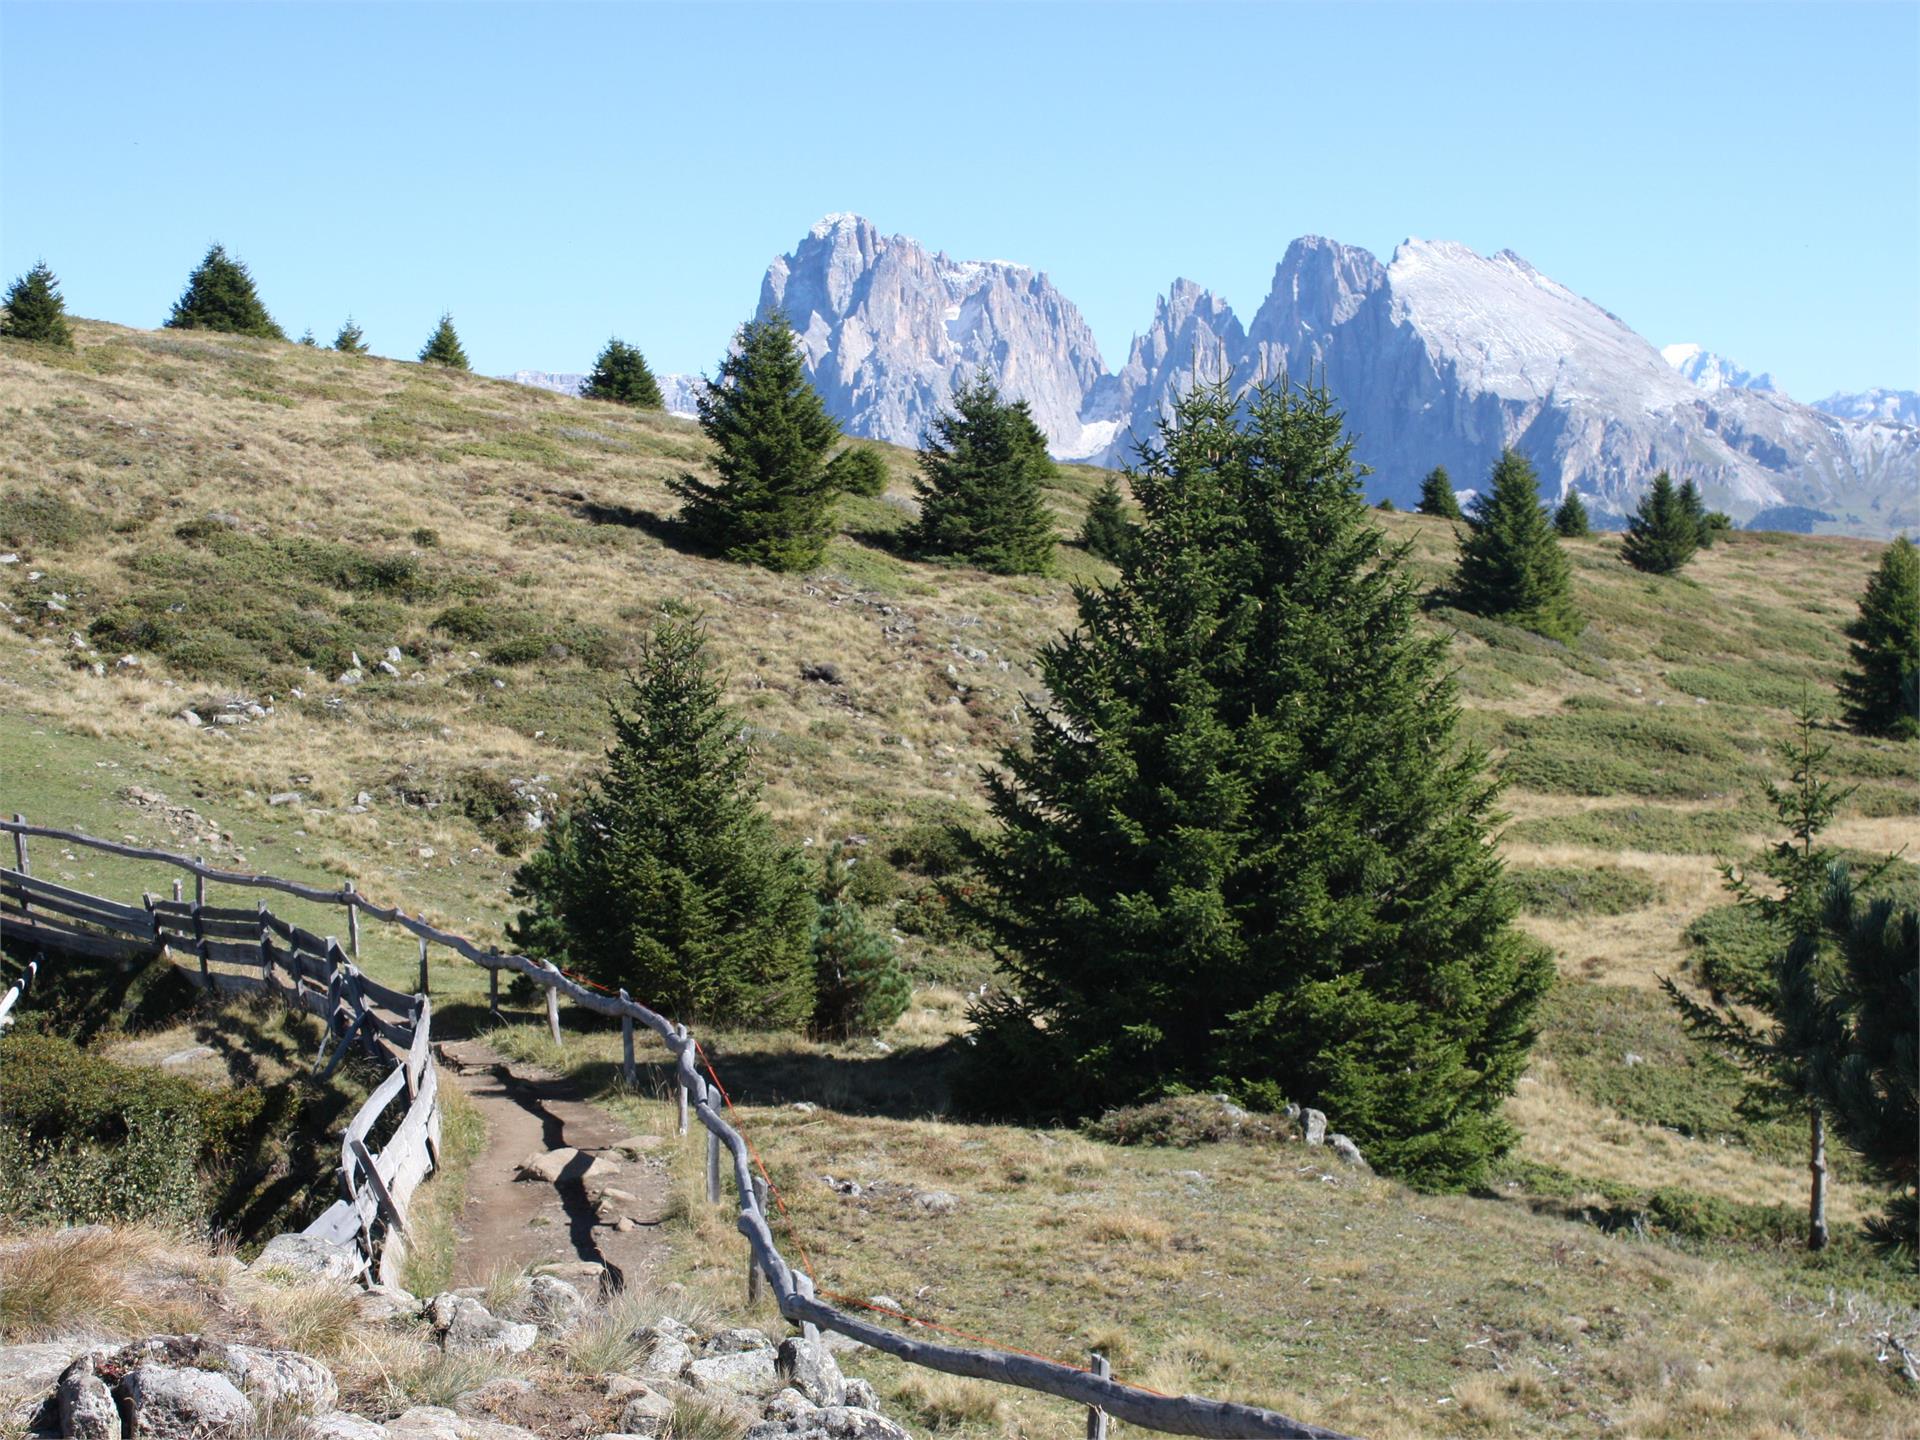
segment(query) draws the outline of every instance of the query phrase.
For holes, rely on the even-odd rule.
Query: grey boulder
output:
[[[622,1409],[620,1424],[622,1433],[646,1437],[656,1437],[666,1434],[674,1414],[675,1406],[673,1400],[660,1392],[647,1389],[628,1397]]]
[[[227,1344],[223,1369],[228,1379],[257,1404],[270,1407],[289,1406],[310,1414],[332,1412],[338,1401],[338,1389],[331,1371],[318,1361],[297,1352]]]
[[[119,1440],[122,1432],[121,1416],[112,1392],[96,1373],[94,1356],[89,1354],[78,1358],[59,1378],[56,1395],[61,1435],[67,1440]]]
[[[846,1383],[838,1364],[824,1345],[798,1337],[791,1337],[781,1342],[776,1355],[776,1372],[782,1381],[817,1406],[840,1406],[846,1402]]]
[[[902,1427],[872,1411],[849,1406],[819,1407],[784,1420],[767,1420],[749,1430],[743,1440],[912,1440],[911,1434]]]
[[[363,1268],[362,1258],[352,1246],[334,1244],[318,1237],[291,1233],[274,1236],[248,1268],[254,1273],[278,1270],[336,1280],[351,1280],[358,1276]]]
[[[145,1363],[134,1368],[122,1380],[119,1389],[132,1437],[153,1437],[157,1440],[203,1440],[207,1436],[237,1434],[254,1423],[255,1405],[224,1375],[213,1371]]]
[[[767,1348],[712,1355],[692,1361],[685,1366],[681,1377],[690,1388],[703,1395],[734,1396],[763,1394],[778,1387],[774,1350]]]
[[[494,1317],[478,1300],[446,1292],[430,1301],[429,1312],[446,1350],[453,1353],[480,1352],[504,1354],[520,1354],[531,1348],[539,1337],[538,1327],[529,1323],[518,1323]]]

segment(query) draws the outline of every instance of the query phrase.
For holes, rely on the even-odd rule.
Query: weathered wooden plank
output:
[[[84,931],[37,917],[23,917],[0,911],[0,940],[26,947],[44,947],[64,954],[89,958],[133,960],[149,957],[157,951],[157,944],[149,941],[112,937]]]
[[[170,939],[192,941],[202,936],[217,939],[243,939],[257,942],[259,927],[257,917],[253,912],[247,912],[243,918],[213,918],[209,915],[202,916],[199,925],[190,917],[184,918],[172,915],[158,917],[158,929]]]
[[[150,919],[144,907],[127,904],[61,885],[45,879],[15,872],[0,871],[0,892],[23,891],[38,901],[61,901],[80,906],[125,922],[131,927],[150,928]]]
[[[412,1027],[396,1024],[388,1020],[377,1011],[368,1009],[365,1013],[365,1024],[383,1039],[403,1051],[411,1050],[415,1035]],[[404,1079],[404,1064],[402,1070]]]
[[[347,1161],[346,1141],[356,1138],[364,1138],[382,1113],[405,1091],[404,1071],[396,1068],[369,1096],[349,1123],[343,1136],[343,1166]]]
[[[56,914],[66,920],[80,922],[143,941],[154,940],[156,929],[142,918],[135,920],[118,911],[102,911],[86,900],[78,901],[23,892],[10,885],[0,883],[0,898],[10,902],[19,913]]]
[[[396,1014],[403,1015],[411,1014],[416,1002],[416,997],[370,979],[356,969],[353,983],[357,984],[364,998]]]

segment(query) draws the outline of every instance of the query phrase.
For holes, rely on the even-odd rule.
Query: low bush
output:
[[[1589,868],[1563,867],[1511,868],[1508,873],[1523,910],[1533,914],[1558,918],[1593,915],[1618,915],[1649,905],[1658,894],[1657,888],[1643,873],[1611,866],[1596,866]]]
[[[103,533],[108,528],[104,516],[51,494],[10,488],[0,495],[0,542],[10,546],[58,548],[74,545]]]
[[[1083,1124],[1083,1131],[1091,1138],[1118,1145],[1145,1145],[1187,1148],[1206,1143],[1280,1144],[1300,1138],[1297,1125],[1284,1116],[1246,1110],[1217,1095],[1180,1095],[1142,1104],[1111,1109]]]

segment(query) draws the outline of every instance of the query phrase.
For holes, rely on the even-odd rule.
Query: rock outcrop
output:
[[[1835,397],[1824,412],[1759,386],[1772,383],[1706,356],[1683,357],[1713,389],[1697,384],[1616,316],[1557,283],[1510,250],[1485,257],[1454,243],[1408,239],[1385,265],[1366,250],[1311,235],[1289,245],[1257,314],[1244,327],[1225,301],[1189,280],[1176,280],[1117,374],[1107,374],[1086,321],[1041,273],[1004,261],[959,262],[853,215],[830,215],[770,266],[761,289],[760,314],[783,310],[799,337],[813,384],[850,433],[913,446],[962,380],[984,367],[1008,395],[1028,401],[1056,456],[1125,465],[1195,380],[1229,373],[1240,388],[1284,374],[1324,380],[1346,413],[1359,460],[1373,469],[1367,494],[1411,507],[1422,477],[1438,463],[1470,487],[1510,445],[1536,463],[1548,499],[1579,490],[1600,521],[1629,513],[1658,470],[1698,482],[1709,503],[1744,521],[1791,512],[1818,515],[1833,529],[1877,535],[1920,523],[1920,430],[1894,422],[1907,414],[1898,396]]]

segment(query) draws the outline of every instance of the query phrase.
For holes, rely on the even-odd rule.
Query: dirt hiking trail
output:
[[[606,1266],[611,1283],[643,1288],[656,1277],[668,1250],[662,1227],[671,1193],[664,1150],[627,1155],[614,1147],[635,1134],[608,1114],[583,1101],[570,1081],[534,1066],[506,1060],[480,1039],[442,1043],[443,1074],[459,1085],[477,1105],[486,1123],[487,1145],[470,1166],[466,1206],[458,1225],[454,1285],[482,1285],[498,1267],[587,1260]],[[522,1162],[567,1146],[582,1152],[552,1181],[523,1176]],[[632,1224],[624,1231],[602,1216],[612,1210],[595,1202],[609,1185],[630,1198],[611,1203]],[[618,1173],[585,1181],[583,1173],[594,1160],[618,1168]]]

